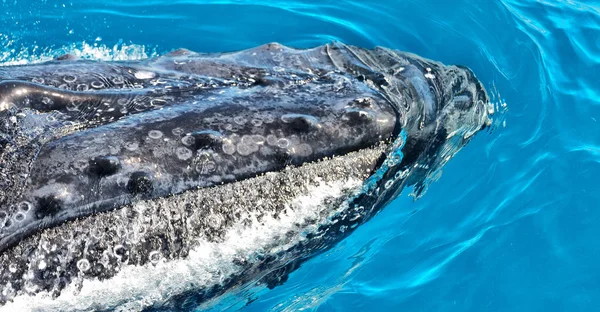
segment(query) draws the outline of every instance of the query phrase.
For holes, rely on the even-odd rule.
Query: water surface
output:
[[[257,295],[239,291],[206,305],[214,310],[241,309],[246,311],[287,310],[346,311],[350,310],[455,311],[591,311],[600,306],[600,208],[600,88],[600,4],[596,2],[499,0],[495,1],[440,0],[368,1],[283,1],[117,0],[39,1],[5,0],[0,3],[0,63],[7,64],[38,62],[67,52],[93,59],[132,59],[148,57],[182,47],[201,52],[233,51],[275,41],[302,49],[337,40],[364,47],[382,46],[408,51],[449,64],[469,65],[492,94],[499,110],[491,133],[481,133],[444,168],[443,174],[416,203],[406,190],[401,197],[336,247],[304,264],[283,286]]]

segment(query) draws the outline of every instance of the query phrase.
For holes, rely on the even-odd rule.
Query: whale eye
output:
[[[153,190],[153,185],[151,176],[145,172],[139,171],[131,174],[127,184],[127,190],[132,194],[150,194]]]
[[[118,158],[114,156],[101,156],[90,159],[88,168],[89,172],[97,176],[102,177],[109,176],[115,174],[121,167],[121,165]]]

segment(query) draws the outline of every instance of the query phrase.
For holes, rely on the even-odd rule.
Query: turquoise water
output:
[[[212,303],[213,310],[241,308],[246,311],[284,310],[359,311],[592,311],[600,308],[600,187],[596,177],[600,176],[600,32],[600,3],[567,1],[422,1],[196,1],[190,0],[102,1],[35,1],[5,0],[0,3],[0,63],[20,63],[43,60],[67,51],[95,59],[126,59],[146,57],[182,47],[205,52],[238,50],[273,41],[296,47],[312,47],[334,40],[365,47],[379,45],[411,52],[450,64],[470,66],[503,107],[491,133],[481,133],[444,168],[442,177],[415,203],[406,191],[395,202],[337,246],[301,266],[283,286],[258,294],[233,293]],[[244,308],[248,299],[255,300]]]

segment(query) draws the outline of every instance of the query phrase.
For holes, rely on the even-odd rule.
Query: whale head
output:
[[[143,61],[106,63],[65,59],[42,64],[3,68],[0,84],[0,214],[0,302],[18,308],[30,304],[58,309],[109,309],[134,304],[180,310],[198,304],[233,287],[259,278],[271,287],[286,279],[281,273],[337,242],[399,195],[406,186],[413,186],[418,198],[446,162],[490,122],[489,99],[481,83],[467,67],[445,65],[407,53],[381,48],[368,50],[336,43],[302,51],[273,43],[241,52],[206,55],[183,50]]]

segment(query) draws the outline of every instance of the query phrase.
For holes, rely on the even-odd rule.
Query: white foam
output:
[[[99,308],[126,310],[140,310],[153,303],[163,301],[175,294],[194,289],[189,282],[199,286],[209,286],[218,284],[229,276],[240,273],[240,268],[234,264],[234,259],[245,259],[251,262],[258,253],[266,255],[286,250],[302,241],[307,233],[314,233],[320,224],[310,224],[303,228],[298,227],[303,221],[328,219],[347,208],[347,203],[337,207],[328,207],[322,204],[326,198],[347,196],[348,192],[359,192],[363,182],[355,178],[342,181],[322,182],[317,186],[311,186],[305,194],[292,199],[287,203],[285,211],[276,219],[268,215],[259,222],[249,214],[254,221],[249,226],[239,223],[232,226],[227,233],[224,242],[218,243],[200,240],[190,252],[188,258],[169,261],[159,260],[156,265],[150,264],[142,266],[127,266],[112,278],[104,281],[94,280],[83,280],[81,289],[77,291],[77,281],[73,282],[54,300],[46,294],[41,293],[34,296],[20,296],[3,306],[9,311],[70,310],[91,310]],[[296,233],[293,237],[285,236],[290,232]],[[330,217],[322,218],[323,214]]]
[[[97,42],[91,44],[84,41],[85,42],[77,43],[58,48],[48,48],[42,49],[36,46],[30,49],[29,47],[13,48],[0,50],[0,66],[6,66],[32,64],[40,63],[53,60],[60,55],[71,54],[82,59],[109,61],[136,60],[152,57],[158,55],[155,48],[150,48],[142,45],[118,43],[112,46],[103,45]],[[10,40],[5,37],[0,37],[0,42],[4,47],[14,45],[14,41]]]

